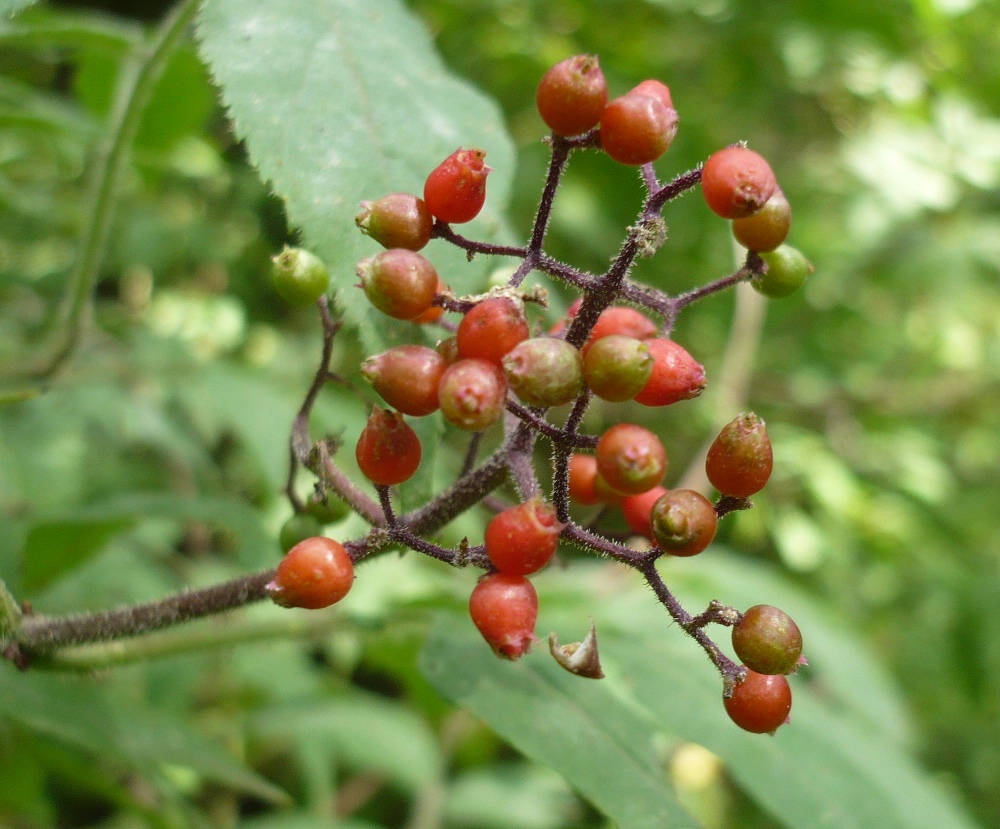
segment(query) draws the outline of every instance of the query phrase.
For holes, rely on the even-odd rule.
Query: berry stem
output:
[[[509,398],[506,405],[508,411],[546,437],[558,446],[592,448],[597,445],[597,436],[585,435],[552,425],[538,412]]]

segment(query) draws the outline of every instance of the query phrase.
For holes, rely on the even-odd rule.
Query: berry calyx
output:
[[[731,697],[723,699],[725,710],[733,722],[742,729],[752,733],[773,733],[788,720],[792,702],[790,686],[784,675],[764,675],[748,669],[746,679],[734,686]]]
[[[648,491],[661,482],[667,472],[667,457],[665,449],[657,436],[649,430],[635,424],[620,423],[606,430],[598,441],[595,454],[599,474],[612,489],[624,495],[633,495]]]
[[[413,416],[424,416],[438,410],[438,389],[447,364],[444,358],[433,348],[415,345],[402,345],[368,358],[361,363],[360,372],[387,404],[405,414]]]
[[[751,251],[762,253],[773,251],[783,243],[788,235],[791,223],[791,211],[789,203],[780,188],[776,188],[772,195],[760,210],[750,216],[733,220],[731,228],[735,240]]]
[[[494,573],[481,578],[470,595],[469,608],[471,619],[489,645],[498,656],[511,660],[516,660],[529,650],[535,639],[534,631],[538,610],[537,594],[531,582],[523,576]]]
[[[419,439],[414,431],[403,419],[399,413],[375,407],[372,412],[356,446],[356,459],[361,472],[376,485],[391,486],[405,482],[415,473],[420,463],[422,451]]]
[[[771,298],[782,298],[796,292],[814,271],[814,267],[800,250],[787,245],[782,245],[770,252],[762,253],[761,257],[767,265],[767,271],[751,280],[751,285],[760,293]]]
[[[305,539],[291,548],[278,566],[275,577],[265,588],[272,601],[281,606],[291,608],[321,609],[338,602],[349,592],[354,580],[354,570],[352,560],[343,545],[333,539],[319,536]]]
[[[279,531],[279,544],[283,552],[286,552],[304,539],[320,535],[322,528],[320,521],[312,515],[307,513],[296,513],[286,520]]]
[[[590,506],[600,503],[601,500],[595,489],[597,473],[597,461],[593,455],[574,454],[569,457],[568,468],[568,490],[570,499],[580,504]]]
[[[668,490],[653,506],[650,517],[653,539],[660,549],[672,555],[683,557],[693,556],[705,550],[713,540],[717,529],[718,517],[714,506],[698,492],[686,489]]]
[[[762,209],[777,187],[773,171],[765,159],[757,153],[743,146],[730,146],[713,153],[705,163],[702,170],[701,185],[704,198],[711,210],[724,219],[737,219],[751,215]]]
[[[364,201],[360,203],[361,211],[355,216],[355,222],[360,230],[386,248],[403,248],[418,252],[428,243],[432,235],[433,218],[424,201],[417,196],[405,193],[392,193],[373,201]]]
[[[565,136],[571,136],[586,132],[598,124],[608,99],[608,86],[595,55],[578,55],[566,59],[554,65],[541,78],[536,91],[536,104],[543,121],[554,133]]]
[[[755,605],[744,612],[740,620],[732,629],[732,644],[737,657],[750,669],[760,674],[789,674],[796,670],[802,651],[802,636],[798,627],[788,614],[776,607],[768,605]]]
[[[622,402],[632,399],[644,388],[652,373],[654,361],[647,345],[634,338],[616,334],[603,337],[591,344],[584,359],[583,370],[586,384],[595,395],[610,402]]]
[[[493,517],[486,527],[484,541],[487,554],[499,573],[522,576],[535,572],[545,566],[555,553],[563,524],[557,520],[555,508],[537,496],[523,503],[505,510]]]
[[[658,96],[629,93],[612,101],[605,107],[600,120],[600,132],[601,146],[608,156],[620,163],[631,165],[641,165],[654,161],[666,152],[677,133],[678,117],[675,109],[666,107]]]
[[[766,485],[773,469],[773,453],[765,422],[753,412],[741,414],[724,426],[711,445],[706,456],[705,470],[709,480],[721,494],[740,498],[746,498],[758,492]]]
[[[396,319],[412,320],[432,307],[439,278],[434,266],[421,254],[402,248],[393,248],[359,262],[356,269],[362,287],[370,302],[382,312]]]
[[[579,351],[564,340],[550,337],[540,337],[522,341],[503,358],[502,366],[508,385],[526,405],[549,407],[562,405],[576,398],[583,389],[583,360]]]
[[[658,485],[644,493],[625,497],[621,502],[621,510],[626,523],[633,532],[655,542],[652,529],[652,510],[657,501],[669,491],[663,485]]]
[[[280,296],[292,305],[303,306],[312,304],[325,294],[329,287],[330,281],[329,271],[324,263],[315,255],[305,249],[285,247],[282,252],[272,259],[272,284]]]
[[[495,363],[474,359],[460,359],[445,370],[439,388],[439,402],[441,411],[446,420],[461,429],[471,431],[480,431],[497,422],[504,412],[507,392],[507,385],[502,371]]]
[[[462,223],[470,221],[478,215],[485,203],[487,176],[493,169],[485,165],[485,151],[478,149],[460,149],[450,155],[428,175],[424,188],[424,200],[430,213],[443,223]]]
[[[641,391],[634,397],[635,401],[645,406],[656,407],[669,405],[683,400],[692,399],[700,395],[706,385],[704,369],[684,348],[672,340],[655,338],[645,340],[645,344],[653,359],[653,367],[648,381]]]
[[[529,337],[530,331],[522,301],[502,296],[488,298],[478,303],[465,314],[456,333],[458,352],[461,358],[487,360],[499,365],[503,359],[516,345]]]

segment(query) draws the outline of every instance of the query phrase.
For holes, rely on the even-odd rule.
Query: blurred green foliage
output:
[[[572,642],[591,614],[607,634],[608,687],[576,689],[538,653],[517,666],[481,662],[461,607],[474,578],[410,556],[367,562],[344,608],[314,621],[261,606],[244,615],[256,643],[226,650],[201,649],[83,679],[0,670],[0,823],[21,827],[234,826],[269,829],[311,826],[598,827],[642,801],[614,796],[615,781],[572,764],[609,740],[565,751],[566,741],[535,740],[561,697],[588,730],[660,735],[658,744],[624,752],[640,795],[669,808],[676,799],[706,827],[883,826],[883,816],[970,826],[937,790],[945,789],[984,825],[1000,825],[1000,551],[995,530],[1000,435],[1000,8],[986,0],[758,4],[747,1],[412,0],[401,27],[424,23],[445,66],[498,102],[516,151],[497,133],[498,186],[479,232],[520,238],[530,225],[547,159],[532,93],[541,73],[569,53],[596,52],[615,94],[650,76],[669,83],[682,121],[676,144],[656,166],[663,179],[692,168],[718,147],[743,139],[771,160],[795,213],[791,240],[817,268],[803,293],[769,304],[743,400],[767,419],[776,453],[776,475],[752,510],[724,521],[721,548],[671,574],[687,601],[782,601],[802,625],[813,666],[799,678],[794,724],[771,741],[733,733],[714,695],[710,666],[630,576],[574,566],[542,577],[543,631]],[[68,368],[32,398],[0,406],[0,575],[15,595],[52,614],[152,598],[275,563],[289,428],[319,354],[314,315],[282,306],[267,282],[268,257],[299,235],[249,159],[275,179],[274,152],[236,137],[210,78],[226,67],[208,31],[202,49],[218,66],[208,70],[193,39],[174,54],[144,113],[95,294],[92,326]],[[0,6],[0,392],[18,397],[26,368],[44,357],[58,332],[60,302],[91,216],[88,178],[120,86],[149,31],[130,17],[45,3]],[[548,250],[583,268],[603,269],[640,203],[638,177],[592,152],[574,158],[555,211]],[[367,321],[349,292],[350,263],[368,242],[339,224],[316,236],[324,214],[296,219],[342,274],[341,303],[359,326],[338,339],[334,368],[346,381],[323,392],[314,428],[354,440],[372,397],[355,370],[374,342],[414,333]],[[734,305],[727,293],[682,314],[675,336],[706,365],[711,387],[702,401],[661,413],[627,410],[665,433],[676,477],[697,454],[734,390],[719,387]],[[635,275],[675,293],[732,270],[730,231],[693,194],[668,208],[669,243]],[[422,159],[452,149],[446,133],[428,147],[387,113],[399,145],[365,194],[364,162],[354,178],[309,177],[309,147],[298,148],[295,188],[323,187],[331,205],[349,218],[358,197],[420,187]],[[827,793],[804,777],[794,798],[773,797],[784,759],[809,761],[809,747],[844,764],[814,771],[851,805],[806,822]],[[456,91],[421,35],[405,62]],[[444,444],[421,486],[438,490],[462,461]],[[473,512],[445,530],[445,542],[480,538],[483,515]],[[402,59],[389,42],[349,43],[375,66]],[[447,265],[463,290],[485,283],[487,262]],[[597,431],[621,411],[595,405],[587,424]],[[352,538],[362,523],[347,518],[329,532]],[[329,105],[351,111],[350,88],[338,88]],[[856,756],[879,749],[885,762],[874,771]],[[239,3],[209,2],[211,14],[239,11]],[[255,58],[234,49],[231,70]],[[221,634],[209,624],[196,626],[207,641]],[[555,309],[571,297],[553,285]]]

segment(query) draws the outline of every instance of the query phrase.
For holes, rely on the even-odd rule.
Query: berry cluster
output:
[[[698,397],[706,385],[704,368],[671,334],[676,316],[691,303],[746,280],[767,296],[784,296],[802,284],[812,267],[799,252],[783,244],[790,227],[790,207],[765,159],[740,144],[717,151],[702,167],[661,185],[651,163],[664,154],[677,133],[678,117],[667,85],[649,79],[609,102],[608,87],[595,56],[568,58],[547,71],[537,87],[537,109],[550,130],[551,164],[529,243],[521,248],[474,241],[456,233],[451,225],[472,221],[484,206],[489,169],[482,149],[458,149],[427,175],[422,197],[398,192],[364,203],[355,223],[385,250],[356,264],[360,286],[371,305],[393,319],[437,326],[447,335],[435,346],[404,344],[364,359],[359,371],[387,406],[374,406],[354,450],[358,467],[377,489],[376,501],[353,484],[334,462],[335,444],[308,440],[308,412],[329,372],[330,345],[338,327],[325,296],[330,276],[312,254],[288,249],[275,259],[275,287],[292,302],[318,301],[325,332],[323,361],[292,433],[293,465],[304,464],[318,476],[315,494],[303,504],[289,483],[288,493],[296,512],[281,534],[287,553],[267,591],[281,605],[314,608],[338,602],[351,586],[354,562],[398,544],[458,566],[472,564],[486,570],[469,597],[471,619],[497,655],[517,660],[536,642],[537,593],[528,577],[549,564],[562,540],[627,564],[642,574],[676,622],[704,648],[723,676],[725,708],[736,725],[753,732],[772,732],[786,720],[792,702],[786,674],[794,671],[801,658],[801,637],[795,623],[779,609],[760,604],[742,613],[715,602],[694,617],[679,605],[655,568],[660,556],[694,556],[709,548],[721,517],[748,506],[770,477],[773,453],[763,421],[753,413],[741,414],[721,430],[707,454],[705,472],[720,495],[715,503],[692,489],[667,489],[668,453],[655,432],[623,419],[596,436],[580,431],[591,399],[661,408]],[[640,166],[647,194],[640,214],[606,273],[589,274],[548,256],[543,249],[553,201],[571,152],[596,148],[618,163]],[[734,273],[675,297],[628,278],[635,258],[654,254],[664,238],[661,210],[673,199],[700,184],[708,208],[731,222],[733,235],[748,251],[745,264]],[[420,509],[397,516],[390,489],[411,479],[421,463],[421,441],[406,419],[438,415],[458,431],[473,434],[459,480]],[[454,296],[422,250],[435,238],[457,246],[469,253],[514,258],[520,261],[506,285],[481,296]],[[479,546],[442,547],[429,540],[438,528],[487,497],[495,512]],[[534,270],[561,281],[580,294],[564,316],[544,333],[526,306],[545,302],[544,292],[521,288]],[[620,509],[627,525],[651,544],[640,551],[579,522],[570,504],[603,506]],[[351,507],[373,525],[367,536],[341,544],[314,532],[336,503]],[[732,627],[733,647],[742,665],[727,658],[704,632],[711,623]],[[551,443],[553,460],[542,484],[532,459],[532,447],[540,437]],[[483,431],[503,429],[502,444],[486,461],[477,461]],[[492,492],[509,482],[519,496],[513,505],[500,504]],[[551,420],[548,411],[562,407],[570,410]],[[599,666],[589,668],[581,675],[600,676]]]

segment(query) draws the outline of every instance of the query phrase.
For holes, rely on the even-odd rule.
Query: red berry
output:
[[[528,501],[500,512],[490,520],[485,531],[485,545],[487,554],[498,571],[510,575],[525,575],[535,572],[545,566],[555,553],[563,526],[557,519],[555,508],[537,496]]]
[[[512,660],[516,660],[529,650],[536,638],[534,632],[538,609],[537,593],[530,581],[522,576],[495,573],[481,578],[470,596],[469,609],[472,620],[489,645],[498,656]]]
[[[792,702],[791,689],[784,675],[763,675],[748,669],[746,679],[734,687],[731,697],[722,701],[728,715],[737,726],[752,733],[773,733],[788,720]]]
[[[493,363],[482,360],[461,359],[446,369],[439,387],[439,402],[442,413],[449,422],[462,429],[470,431],[480,431],[497,422],[501,417],[505,409],[507,385],[500,368]]]
[[[648,491],[661,482],[667,470],[667,457],[665,449],[657,436],[643,427],[628,423],[620,423],[606,430],[599,439],[595,453],[599,473],[606,483],[616,491],[625,495],[633,495]]]
[[[644,340],[655,337],[658,332],[655,324],[642,313],[635,309],[625,306],[611,306],[601,313],[581,351],[586,356],[592,344],[605,337],[612,335],[618,335],[630,337],[639,340]]]
[[[362,231],[386,248],[403,248],[415,251],[422,249],[432,237],[433,218],[424,201],[415,195],[403,193],[392,193],[374,201],[361,201],[361,211],[355,216],[355,223]]]
[[[315,609],[323,608],[338,602],[349,592],[354,580],[353,564],[349,555],[341,544],[329,538],[318,536],[303,540],[291,548],[278,566],[275,577],[265,588],[273,602],[284,607]]]
[[[595,490],[597,471],[597,462],[595,457],[591,455],[574,454],[569,457],[568,474],[568,484],[569,496],[573,501],[588,506],[597,504],[601,500]]]
[[[789,203],[780,188],[776,188],[772,195],[761,209],[750,216],[733,220],[731,229],[734,237],[738,242],[749,250],[761,253],[773,251],[784,242],[789,232],[791,223],[791,212]]]
[[[795,671],[802,651],[802,636],[798,627],[788,614],[776,607],[768,605],[755,605],[744,612],[740,620],[732,629],[732,644],[737,657],[750,669],[761,674],[787,674]]]
[[[425,346],[411,345],[402,345],[368,358],[361,363],[360,369],[361,373],[388,405],[407,415],[416,416],[428,415],[438,409],[438,389],[447,364],[444,358],[434,349]]]
[[[600,121],[600,136],[602,148],[613,159],[621,163],[632,165],[640,165],[654,161],[668,149],[677,132],[678,116],[674,109],[665,107],[659,97],[631,93],[611,101],[603,111]]]
[[[536,92],[536,104],[542,119],[551,130],[559,135],[570,136],[585,132],[598,124],[607,101],[608,93],[607,83],[600,69],[597,56],[578,55],[557,63],[543,75]]]
[[[549,407],[562,405],[576,398],[583,389],[583,361],[579,351],[564,340],[550,337],[539,337],[522,341],[503,358],[502,364],[505,377],[510,387],[526,405]]]
[[[777,185],[773,171],[763,157],[743,146],[731,146],[718,151],[711,155],[702,168],[701,186],[704,197],[711,210],[721,217],[727,219],[736,219],[752,215],[762,209],[773,193]]]
[[[718,518],[715,508],[704,496],[693,490],[680,489],[667,491],[653,506],[650,518],[654,541],[660,549],[675,556],[688,557],[702,552],[710,545],[716,533]]]
[[[632,399],[644,388],[652,373],[654,360],[647,346],[641,341],[634,338],[620,335],[609,335],[594,342],[588,350],[584,362],[584,377],[587,385],[594,394],[607,401],[622,402]]]
[[[413,430],[398,413],[375,407],[372,412],[356,446],[356,459],[361,472],[376,485],[389,486],[399,484],[409,479],[416,471],[420,463],[422,451],[419,439]]]
[[[621,503],[622,512],[626,523],[632,531],[653,541],[651,517],[653,506],[668,491],[665,487],[658,485],[644,493],[625,497]]]
[[[669,339],[647,339],[645,343],[654,360],[651,375],[645,386],[634,398],[636,402],[652,407],[669,405],[676,402],[697,397],[703,390],[706,384],[704,370],[683,347]]]
[[[429,174],[424,187],[424,200],[431,214],[444,223],[462,223],[470,221],[478,215],[485,202],[487,177],[492,168],[485,165],[485,151],[478,149],[458,149]]]
[[[773,466],[773,457],[771,444],[767,434],[765,422],[752,412],[741,414],[722,429],[709,448],[706,458],[706,473],[711,483],[721,494],[741,498],[749,497],[762,489],[770,477]]]
[[[658,80],[654,79],[648,79],[641,82],[626,93],[630,95],[636,94],[645,95],[656,98],[668,109],[674,109],[671,93],[669,87]]]
[[[530,331],[522,303],[508,297],[491,297],[480,302],[467,312],[460,323],[456,334],[459,354],[461,358],[487,360],[500,365],[502,358],[518,344],[529,337]]]
[[[361,260],[356,267],[357,274],[361,280],[361,285],[371,303],[382,312],[397,319],[412,320],[432,307],[439,278],[434,266],[420,254],[403,248],[393,248],[375,256]]]

